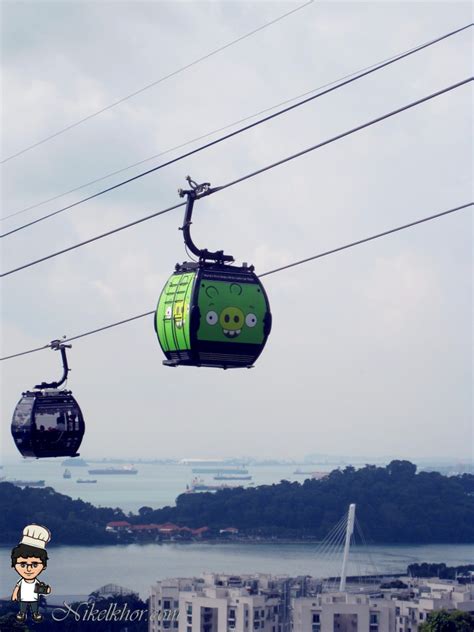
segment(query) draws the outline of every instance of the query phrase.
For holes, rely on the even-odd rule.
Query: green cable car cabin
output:
[[[155,315],[155,329],[162,349],[167,359],[164,364],[170,366],[186,365],[224,368],[251,368],[262,351],[271,329],[272,320],[268,298],[261,282],[254,272],[254,268],[245,264],[241,266],[230,265],[234,258],[229,255],[224,255],[223,251],[212,252],[198,249],[192,241],[189,231],[194,200],[212,192],[208,184],[197,185],[189,178],[191,191],[180,191],[181,196],[188,196],[183,230],[186,246],[199,257],[198,261],[179,264],[165,286],[160,296]]]

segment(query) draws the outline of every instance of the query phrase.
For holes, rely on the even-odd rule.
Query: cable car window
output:
[[[60,417],[57,417],[55,414],[43,412],[38,411],[35,416],[36,425],[38,430],[44,431],[44,430],[48,431],[57,430],[61,429],[64,430],[64,424],[60,425]]]
[[[23,397],[18,404],[15,410],[13,421],[13,425],[19,430],[23,427],[29,427],[30,423],[33,406],[35,401],[33,397]]]

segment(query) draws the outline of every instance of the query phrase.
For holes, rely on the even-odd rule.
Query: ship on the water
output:
[[[250,475],[226,475],[228,474],[219,473],[218,475],[214,476],[214,480],[227,480],[231,481],[234,480],[252,480],[252,476]]]
[[[191,493],[203,491],[217,491],[227,489],[235,489],[239,487],[243,487],[243,485],[229,485],[224,483],[218,484],[214,484],[206,483],[201,479],[196,477],[192,480],[191,484],[186,486],[186,493]]]
[[[66,479],[71,479],[72,477],[72,475],[69,469],[66,468],[63,474],[63,478]]]
[[[97,483],[97,479],[83,479],[81,478],[76,480],[76,482],[80,484],[95,484]]]
[[[72,458],[68,458],[63,461],[61,465],[67,467],[86,467],[89,465],[84,459],[76,457]]]
[[[138,473],[138,470],[134,466],[130,465],[124,465],[119,467],[109,467],[105,468],[93,469],[88,470],[89,475],[134,475]]]
[[[45,485],[45,480],[27,481],[20,480],[16,479],[11,479],[13,480],[6,481],[21,487],[44,487]]]
[[[295,476],[296,475],[302,475],[309,476],[313,479],[316,480],[320,480],[327,477],[329,474],[329,472],[325,471],[324,472],[320,471],[305,471],[298,469],[294,471]]]
[[[224,474],[222,475],[231,474],[241,474],[248,475],[248,470],[244,468],[240,467],[196,467],[192,468],[192,472],[198,474]]]

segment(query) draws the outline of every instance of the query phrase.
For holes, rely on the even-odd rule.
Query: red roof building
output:
[[[178,526],[172,523],[165,523],[161,525],[157,525],[159,528],[160,532],[165,533],[169,533],[176,532],[181,530],[181,527]]]
[[[238,528],[230,527],[226,527],[228,528],[220,529],[219,533],[222,534],[238,534],[239,532]]]
[[[125,521],[111,521],[113,522],[109,522],[106,526],[106,530],[109,531],[119,531],[126,530],[130,529],[131,525],[131,524]]]
[[[195,529],[192,530],[192,534],[196,536],[201,537],[205,532],[209,530],[210,529],[206,526],[205,526]]]

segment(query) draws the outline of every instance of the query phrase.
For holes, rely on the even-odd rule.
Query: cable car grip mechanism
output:
[[[211,260],[221,264],[234,261],[233,256],[224,254],[223,250],[211,252],[207,249],[201,249],[196,246],[191,237],[190,229],[192,222],[192,215],[195,200],[211,194],[219,190],[219,187],[215,188],[211,188],[209,183],[196,184],[189,175],[186,179],[190,186],[189,190],[179,189],[178,191],[179,197],[187,197],[183,226],[179,229],[183,231],[183,235],[186,247],[199,258],[200,262]]]
[[[53,382],[49,383],[43,382],[40,384],[35,386],[36,389],[57,388],[63,384],[66,380],[70,370],[67,359],[66,352],[66,348],[70,348],[73,346],[71,344],[67,344],[59,340],[52,340],[49,346],[53,350],[58,350],[61,352],[61,356],[63,367],[63,373],[62,378],[58,381]]]

